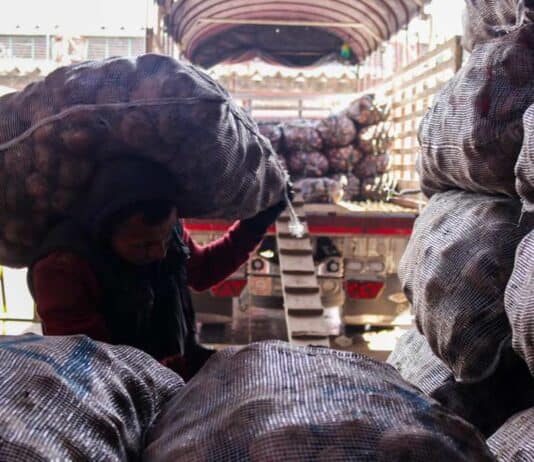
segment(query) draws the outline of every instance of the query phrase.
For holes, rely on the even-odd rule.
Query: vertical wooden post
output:
[[[153,28],[146,28],[145,41],[145,53],[149,53],[153,52],[154,46],[153,48],[154,40],[154,32]]]

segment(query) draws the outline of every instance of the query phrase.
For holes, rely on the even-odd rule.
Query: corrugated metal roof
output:
[[[304,65],[319,61],[330,54],[339,54],[342,44],[348,45],[353,53],[349,59],[355,62],[362,60],[413,18],[428,0],[182,0],[169,7],[167,25],[175,40],[181,44],[186,57],[197,64],[209,67],[221,61],[249,59],[252,55],[260,55],[268,60],[290,65]]]

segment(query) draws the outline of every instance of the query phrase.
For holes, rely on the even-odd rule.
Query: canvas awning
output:
[[[186,57],[194,63],[207,68],[221,62],[239,62],[258,56],[268,62],[292,66],[308,66],[327,60],[339,59],[354,63],[361,61],[408,22],[420,11],[427,0],[206,0],[180,0],[173,3],[166,19],[168,31],[180,45]]]

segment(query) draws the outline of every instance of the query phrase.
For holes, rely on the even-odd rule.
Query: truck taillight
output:
[[[246,279],[228,279],[217,285],[211,288],[212,295],[216,297],[223,298],[238,297],[241,293],[246,285],[247,281]]]
[[[378,297],[384,287],[384,281],[372,281],[352,280],[348,280],[344,282],[344,286],[347,296],[354,299],[373,299]]]

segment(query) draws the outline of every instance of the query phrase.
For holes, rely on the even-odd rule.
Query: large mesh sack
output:
[[[285,177],[269,142],[259,133],[257,125],[245,112],[234,104],[226,90],[196,68],[163,56],[148,54],[134,60],[115,58],[60,68],[38,83],[33,83],[20,92],[7,95],[0,100],[0,263],[16,266],[24,265],[33,246],[38,244],[48,225],[56,216],[65,213],[84,190],[91,178],[95,165],[116,156],[144,156],[164,165],[174,174],[178,191],[176,200],[180,215],[184,217],[206,217],[245,218],[281,200],[285,186]]]
[[[374,104],[374,97],[371,95],[365,95],[351,103],[345,112],[347,116],[353,120],[357,125],[359,127],[365,127],[376,124],[384,120],[388,116]]]
[[[302,200],[306,203],[338,203],[343,197],[343,187],[340,182],[330,178],[305,178],[294,183],[294,186],[301,191]]]
[[[514,349],[524,358],[530,370],[534,375],[534,230],[523,239],[517,250],[514,269],[506,290],[505,297],[505,307],[508,318],[512,327],[512,342]]]
[[[437,192],[456,188],[474,192],[500,193],[516,197],[514,168],[523,142],[523,114],[534,101],[534,81],[531,77],[534,72],[534,25],[527,25],[505,36],[477,46],[466,64],[444,87],[435,97],[433,106],[424,117],[419,130],[421,153],[417,160],[423,192],[428,196]]]
[[[361,196],[361,183],[360,179],[351,173],[344,175],[338,174],[332,175],[332,178],[341,184],[343,189],[343,194],[342,199],[347,202],[360,200]]]
[[[353,121],[347,116],[343,114],[336,115],[333,115],[326,118],[319,122],[317,129],[323,141],[324,146],[331,147],[339,147],[346,146],[352,143],[356,137],[357,131]]]
[[[357,164],[362,158],[362,153],[358,149],[351,145],[343,147],[330,149],[326,152],[326,156],[329,162],[331,173],[347,173],[351,171],[353,166]]]
[[[515,27],[531,20],[533,15],[532,10],[534,3],[530,0],[466,0],[466,7],[463,19],[464,33],[462,39],[462,44],[466,50],[472,51],[476,45],[504,35],[509,32]]]
[[[534,213],[534,104],[525,113],[523,118],[524,130],[524,140],[520,154],[515,168],[516,178],[516,188],[523,202],[525,212]]]
[[[146,433],[163,406],[185,383],[179,376],[139,350],[124,346],[112,346],[93,341],[84,336],[60,337],[47,337],[29,335],[16,337],[0,337],[0,364],[2,372],[0,380],[0,458],[3,462],[62,461],[115,461],[138,460],[144,446]]]
[[[286,148],[292,152],[302,151],[306,152],[319,151],[323,148],[323,142],[317,130],[317,122],[302,119],[293,121],[283,123],[283,130]]]
[[[378,175],[379,160],[378,156],[368,154],[362,158],[359,162],[356,162],[353,166],[353,173],[361,179],[370,177],[374,177]]]
[[[488,196],[458,191],[436,194],[416,221],[413,233],[399,267],[399,275],[405,293],[412,304],[418,329],[425,335],[434,353],[450,367],[459,382],[477,382],[490,375],[497,366],[502,348],[510,341],[511,332],[504,308],[504,292],[513,268],[516,247],[527,232],[526,227],[519,225],[521,210],[520,201],[500,196]]]
[[[487,440],[488,445],[499,462],[534,462],[534,407],[518,413],[512,417]]]
[[[279,154],[283,148],[283,136],[282,125],[277,122],[258,122],[259,132],[270,141],[273,148]]]
[[[363,356],[315,347],[297,347],[281,342],[267,342],[226,349],[212,357],[200,373],[166,406],[149,437],[144,457],[152,461],[263,461],[403,461],[492,461],[477,431],[406,383],[392,367]]]
[[[325,176],[329,169],[329,163],[327,158],[320,152],[294,152],[288,156],[288,168],[290,173],[297,178],[300,177],[321,177]]]
[[[452,372],[432,351],[426,339],[417,329],[413,328],[399,338],[393,350],[387,360],[387,363],[392,365],[400,374],[402,378],[414,385],[426,394],[429,395],[438,389],[451,379],[454,380]]]
[[[534,405],[534,381],[523,361],[510,349],[505,350],[501,363],[493,375],[478,383],[470,384],[456,382],[452,372],[432,351],[426,339],[414,328],[400,338],[387,361],[397,369],[403,378],[439,402],[450,411],[458,415],[473,425],[486,436],[490,436],[511,416],[517,412]]]

